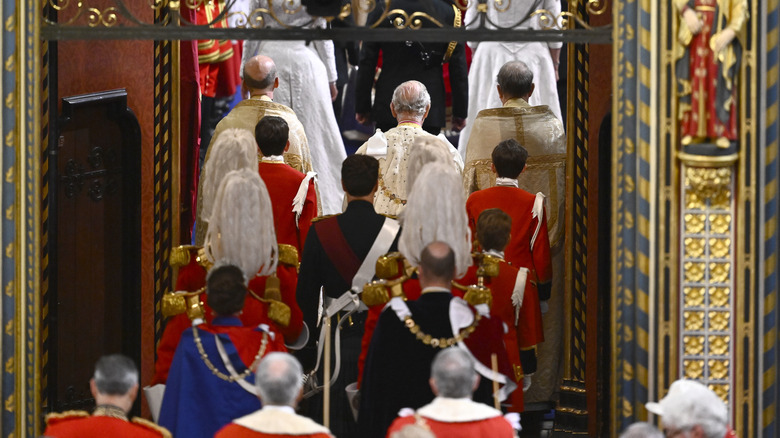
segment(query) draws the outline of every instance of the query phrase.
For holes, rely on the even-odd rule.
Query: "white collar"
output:
[[[280,406],[265,406],[260,410],[232,421],[234,423],[254,431],[267,434],[288,435],[302,435],[323,433],[330,434],[328,429],[308,418],[295,414],[291,407]]]
[[[284,405],[266,405],[265,404],[264,409],[269,410],[273,410],[280,411],[292,414],[295,414],[295,411],[293,407]]]
[[[456,398],[436,397],[432,402],[420,408],[417,412],[424,417],[440,422],[453,423],[479,421],[502,416],[502,412],[484,404],[475,402],[469,398]]]
[[[432,287],[427,287],[422,290],[421,293],[423,294],[433,292],[444,292],[451,293],[451,290],[444,287],[434,286],[430,286]]]
[[[484,251],[484,254],[493,256],[499,258],[503,260],[504,258],[504,251],[490,250],[486,250],[488,251]]]
[[[519,188],[518,182],[517,179],[500,177],[496,177],[496,186],[509,186],[517,188]]]
[[[261,161],[264,162],[284,162],[284,158],[283,155],[273,155],[269,156],[265,156],[261,157]]]

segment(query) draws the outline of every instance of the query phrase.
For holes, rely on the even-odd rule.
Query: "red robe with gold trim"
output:
[[[297,250],[300,258],[305,240],[313,219],[317,216],[317,200],[313,178],[309,183],[309,187],[300,217],[296,222],[296,215],[293,211],[293,201],[306,175],[282,162],[271,162],[261,161],[258,168],[260,176],[266,184],[273,208],[274,223],[278,243],[293,245]]]
[[[486,209],[499,208],[512,218],[512,222],[510,242],[505,249],[505,259],[517,268],[524,267],[529,269],[529,277],[532,283],[531,288],[526,288],[524,302],[530,306],[536,301],[549,299],[551,290],[552,270],[546,211],[543,207],[541,215],[534,217],[533,211],[537,196],[516,187],[497,186],[473,192],[465,204],[473,237],[476,237],[476,223],[480,213]],[[540,314],[537,328],[529,327],[528,336],[535,336],[536,344],[544,341]]]
[[[437,397],[430,403],[417,410],[416,415],[401,416],[395,419],[387,431],[387,437],[401,430],[405,426],[415,424],[428,428],[436,437],[459,438],[511,438],[516,435],[510,422],[503,417],[502,412],[484,404],[465,399],[456,399]]]
[[[142,419],[133,419],[133,423],[124,419],[107,416],[94,415],[90,417],[86,412],[78,411],[69,411],[59,414],[50,414],[46,420],[47,426],[42,436],[56,438],[100,438],[109,436],[119,438],[148,438],[171,437],[170,433],[163,428]]]
[[[300,438],[334,438],[328,429],[308,418],[292,412],[292,408],[275,406],[264,406],[263,409],[234,420],[231,424],[225,426],[216,434],[214,438],[280,438],[293,436]]]
[[[490,312],[492,317],[500,319],[508,329],[504,334],[504,341],[509,359],[513,369],[515,381],[518,387],[510,396],[512,406],[508,411],[519,412],[524,411],[523,377],[536,371],[535,351],[537,332],[542,320],[538,300],[534,301],[536,294],[531,294],[531,300],[527,300],[524,293],[523,301],[516,324],[516,312],[512,302],[512,297],[518,273],[518,269],[507,262],[502,260],[499,264],[499,273],[497,277],[485,277],[485,286],[491,289],[492,301]],[[478,264],[473,264],[458,282],[465,286],[477,284],[477,274]],[[527,277],[525,288],[526,293],[532,288],[531,280]]]
[[[268,304],[258,301],[251,294],[247,294],[242,312],[239,318],[245,327],[255,327],[261,324],[267,324],[271,329],[280,333],[284,338],[285,342],[292,343],[296,341],[302,330],[303,326],[302,314],[295,298],[295,286],[297,282],[297,275],[295,268],[284,265],[278,265],[277,272],[280,282],[282,301],[290,307],[291,313],[290,322],[287,327],[280,327],[268,318]],[[186,314],[180,314],[169,318],[158,346],[154,377],[151,385],[166,382],[171,363],[182,333],[193,324]],[[179,270],[176,287],[177,291],[195,291],[205,286],[207,272],[196,260],[195,255],[191,254],[190,263]],[[266,278],[257,276],[249,282],[249,289],[262,297],[264,293]],[[213,312],[207,304],[206,296],[204,292],[201,296],[206,323],[210,323],[213,318]]]

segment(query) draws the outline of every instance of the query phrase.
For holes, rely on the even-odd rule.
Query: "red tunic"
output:
[[[47,427],[42,435],[53,438],[100,438],[108,436],[119,438],[148,438],[171,437],[170,433],[165,429],[145,421],[136,419],[132,422],[123,419],[106,416],[89,416],[84,412],[71,411],[60,414],[54,414],[47,417]]]
[[[268,304],[259,301],[250,294],[246,296],[244,308],[239,317],[245,327],[255,327],[261,324],[267,324],[272,330],[280,333],[284,338],[285,342],[292,343],[297,339],[301,332],[303,325],[302,314],[295,298],[295,291],[297,280],[297,274],[294,268],[280,264],[277,269],[282,297],[282,301],[290,307],[291,313],[290,322],[287,327],[280,327],[268,318]],[[171,363],[182,333],[193,324],[185,314],[180,314],[170,318],[167,322],[158,346],[155,373],[152,384],[165,383]],[[180,269],[175,290],[184,291],[195,291],[203,287],[206,282],[206,270],[196,262],[195,257],[191,254],[190,263]],[[249,284],[249,288],[262,298],[265,288],[266,277],[254,277]],[[208,305],[205,294],[201,294],[206,322],[211,323],[214,314]]]
[[[512,187],[496,186],[472,193],[467,200],[466,207],[473,238],[476,238],[476,223],[480,213],[486,209],[499,208],[512,218],[512,222],[510,242],[505,249],[505,259],[517,268],[524,267],[529,269],[529,279],[536,283],[537,287],[526,288],[524,302],[530,306],[541,299],[545,300],[549,299],[552,276],[552,269],[549,239],[545,209],[542,215],[544,219],[541,224],[532,249],[531,241],[539,223],[539,218],[534,218],[532,212],[536,196],[521,189]],[[540,325],[535,343],[544,342],[543,334]]]
[[[293,201],[305,176],[303,173],[282,162],[260,162],[258,170],[261,177],[266,184],[273,208],[274,224],[277,236],[277,241],[281,244],[288,244],[293,246],[298,250],[299,258],[302,254],[302,249],[312,221],[317,215],[317,202],[313,179],[310,184],[300,217],[296,223],[296,215],[293,211]]]
[[[489,419],[476,421],[462,422],[441,422],[430,419],[424,419],[425,423],[430,429],[434,436],[438,437],[457,438],[498,438],[503,437],[510,438],[514,436],[513,430],[509,423],[501,417],[496,417]],[[387,438],[407,425],[415,424],[415,416],[409,416],[396,419],[387,432]]]
[[[521,308],[517,325],[515,325],[515,310],[511,298],[519,269],[502,260],[499,265],[499,275],[495,277],[486,277],[484,285],[490,288],[492,296],[491,315],[501,320],[508,329],[504,335],[504,342],[510,362],[514,370],[521,369],[520,350],[526,350],[534,347],[537,343],[536,339],[542,332],[542,320],[538,301],[528,300],[525,294]],[[523,373],[515,372],[514,376],[518,389],[512,392],[510,400],[513,406],[508,410],[521,413],[524,409],[522,383]],[[463,285],[470,285],[477,284],[477,273],[478,266],[475,264],[470,267],[465,276],[457,281]],[[530,277],[526,281],[526,293],[532,288]]]

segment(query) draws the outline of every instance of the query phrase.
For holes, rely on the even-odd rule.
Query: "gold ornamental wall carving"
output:
[[[683,178],[681,240],[682,293],[680,297],[680,331],[682,342],[680,346],[680,359],[683,377],[698,380],[706,384],[728,404],[732,402],[730,394],[734,360],[733,353],[734,280],[733,227],[734,219],[732,194],[735,183],[734,167],[693,167],[682,163]]]

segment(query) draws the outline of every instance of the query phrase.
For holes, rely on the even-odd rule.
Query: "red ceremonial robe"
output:
[[[294,436],[300,438],[334,438],[328,429],[308,418],[295,413],[292,407],[282,406],[264,406],[263,409],[237,419],[224,427],[216,434],[214,438],[280,438]]]
[[[302,313],[295,299],[295,287],[297,280],[297,274],[295,268],[283,265],[278,265],[277,272],[280,282],[282,301],[290,307],[291,315],[290,321],[287,327],[280,327],[268,318],[268,304],[259,301],[250,294],[246,296],[243,310],[239,317],[244,327],[255,327],[261,324],[266,324],[274,331],[278,332],[283,336],[286,343],[292,344],[298,339],[303,327]],[[169,369],[181,335],[192,323],[186,314],[180,314],[169,318],[158,346],[154,377],[151,384],[166,383]],[[201,289],[206,283],[206,270],[197,263],[195,255],[191,254],[190,263],[179,270],[176,287],[177,291],[195,291]],[[265,288],[266,277],[255,276],[249,283],[249,289],[259,296],[263,296]],[[206,294],[202,293],[200,298],[203,305],[205,319],[207,323],[211,323],[213,316],[213,312],[207,304]]]
[[[306,175],[282,162],[271,162],[262,160],[259,164],[259,174],[267,186],[272,205],[276,233],[278,243],[293,245],[297,250],[300,258],[303,253],[302,249],[312,221],[317,215],[317,200],[313,178],[309,183],[309,187],[300,217],[296,223],[296,215],[293,211],[293,201]]]
[[[110,416],[94,415],[90,416],[85,411],[69,411],[61,413],[49,414],[46,419],[47,426],[42,436],[53,438],[102,438],[108,436],[119,438],[170,438],[171,434],[165,429],[146,420],[134,418],[132,422],[125,419]]]
[[[485,286],[490,288],[492,296],[491,316],[501,320],[508,329],[504,334],[504,341],[509,359],[513,369],[515,381],[519,388],[511,393],[511,412],[522,412],[524,409],[522,388],[524,375],[534,373],[536,369],[534,346],[538,343],[535,341],[537,326],[541,324],[541,314],[538,301],[527,300],[524,295],[516,325],[516,311],[511,300],[518,272],[517,268],[502,260],[499,264],[499,273],[497,277],[486,277]],[[474,264],[470,267],[465,276],[457,281],[463,285],[472,285],[477,284],[477,273],[478,265]],[[528,291],[532,287],[530,277],[526,281],[525,290]],[[525,357],[531,355],[530,360]],[[531,298],[536,298],[534,293]]]
[[[436,437],[459,438],[513,438],[515,434],[511,424],[502,416],[502,412],[484,404],[475,402],[469,399],[456,399],[437,397],[430,403],[418,409],[415,415],[400,416],[392,424],[387,432],[387,437],[400,430],[405,426],[415,424],[428,428]]]
[[[524,300],[529,306],[535,301],[550,299],[552,272],[549,238],[548,234],[546,209],[542,208],[540,214],[534,217],[533,211],[537,196],[518,188],[503,186],[497,186],[473,192],[467,200],[466,208],[473,237],[476,237],[476,223],[480,213],[486,209],[499,208],[512,218],[512,222],[510,242],[505,249],[505,259],[517,268],[524,267],[529,269],[529,277],[532,283],[530,288],[526,287]],[[540,313],[536,329],[529,328],[528,336],[535,336],[536,344],[544,341]]]

